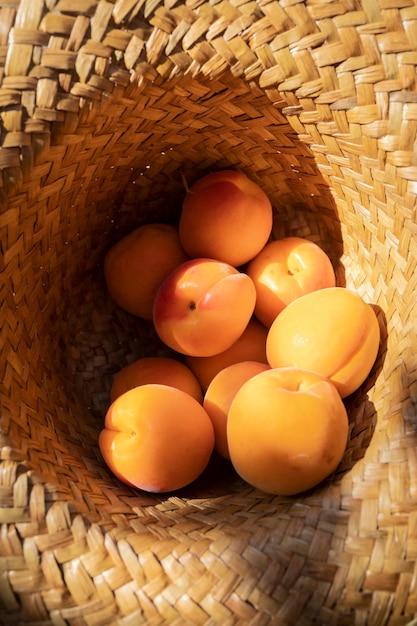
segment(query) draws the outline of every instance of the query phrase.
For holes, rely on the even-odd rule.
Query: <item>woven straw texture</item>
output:
[[[417,623],[417,455],[416,383],[417,3],[412,0],[10,0],[0,3],[0,304],[1,310],[0,525],[0,623],[7,625],[78,626],[192,624],[308,626],[403,626]],[[339,471],[317,488],[293,499],[267,495],[243,483],[225,463],[214,461],[198,481],[177,493],[156,496],[132,490],[113,478],[100,457],[97,441],[115,372],[133,359],[162,350],[150,325],[119,310],[106,293],[102,272],[103,257],[109,246],[138,225],[152,221],[177,222],[185,185],[211,170],[228,167],[242,170],[268,193],[275,209],[274,237],[295,234],[315,240],[330,254],[340,283],[357,291],[377,308],[383,337],[378,358],[367,383],[347,400],[350,418],[350,440]]]

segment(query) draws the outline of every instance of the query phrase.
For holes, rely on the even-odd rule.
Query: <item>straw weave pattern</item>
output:
[[[192,624],[308,626],[410,626],[417,623],[417,445],[416,385],[417,3],[413,0],[177,0],[12,0],[0,3],[0,411],[0,623],[7,625],[78,626]],[[129,489],[110,475],[96,447],[113,377],[122,366],[141,356],[165,353],[150,325],[119,310],[107,295],[101,268],[108,247],[138,225],[154,221],[177,223],[185,187],[206,172],[226,167],[241,169],[267,192],[274,207],[274,237],[295,233],[318,242],[333,260],[339,284],[353,288],[376,307],[382,331],[379,356],[367,382],[347,400],[350,419],[349,443],[339,470],[315,490],[290,499],[267,495],[248,486],[226,464],[215,459],[201,478],[180,492],[158,496]]]

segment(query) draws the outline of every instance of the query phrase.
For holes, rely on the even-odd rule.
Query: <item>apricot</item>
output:
[[[214,430],[210,419],[200,403],[184,391],[169,386],[157,384],[146,384],[130,390],[121,395],[111,404],[106,414],[104,426],[99,435],[99,445],[101,453],[106,463],[115,476],[128,485],[150,492],[166,492],[179,489],[194,481],[204,470],[208,464],[214,445]]]
[[[359,387],[369,375],[378,353],[380,337],[380,329],[377,317],[372,307],[358,294],[348,289],[340,287],[331,287],[306,294],[289,304],[277,317],[269,329],[266,345],[267,359],[272,368],[292,366],[315,371],[329,378],[334,384],[343,398],[349,395]]]
[[[200,258],[187,261],[176,268],[165,280],[156,293],[153,310],[153,320],[155,329],[159,337],[166,345],[180,353],[193,356],[210,356],[228,349],[242,334],[252,316],[256,299],[256,292],[252,281],[247,274],[240,272],[231,265],[212,259]]]
[[[286,237],[268,243],[249,263],[246,269],[247,274],[251,277],[255,285],[257,296],[255,315],[265,326],[269,327],[280,312],[291,302],[302,295],[319,289],[336,286],[336,280],[335,273],[330,259],[323,249],[315,243],[304,238],[298,237]]]
[[[178,228],[172,225],[159,223],[153,223],[140,226],[114,244],[108,251],[104,260],[104,275],[108,290],[115,302],[127,312],[148,320],[152,320],[153,303],[156,292],[163,280],[179,265],[189,259],[180,242]]]
[[[237,267],[247,262],[261,250],[269,238],[272,228],[273,214],[270,200],[261,188],[240,171],[223,170],[206,175],[193,184],[187,192],[183,203],[179,226],[180,240],[187,254],[192,258],[205,257],[216,259]]]
[[[332,382],[318,373],[295,368],[271,369],[256,375],[242,385],[235,395],[229,410],[227,424],[227,437],[231,462],[238,474],[251,485],[265,492],[283,496],[295,495],[316,486],[337,469],[346,448],[348,433],[348,417],[342,399]]]
[[[202,403],[203,399],[203,394],[202,389],[197,379],[191,370],[183,363],[173,358],[165,357],[144,357],[133,362],[123,367],[116,375],[112,384],[110,396],[112,402],[118,397],[127,391],[135,387],[145,384],[154,383],[166,385],[181,389]]]
[[[243,361],[229,366],[218,372],[209,385],[204,397],[203,406],[207,412],[213,424],[215,436],[215,449],[223,458],[230,459],[227,440],[227,416],[232,401],[240,387],[248,380],[257,374],[271,368],[266,364],[254,361]]]
[[[200,357],[184,356],[185,363],[195,375],[199,382],[204,392],[216,374],[228,366],[243,361],[256,361],[267,364],[266,350],[267,328],[259,322],[256,318],[252,317],[247,326],[239,338],[234,342],[230,348],[218,354],[206,357]]]

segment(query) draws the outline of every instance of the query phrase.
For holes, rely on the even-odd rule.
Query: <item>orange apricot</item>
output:
[[[372,307],[358,294],[348,289],[340,287],[332,287],[309,293],[290,303],[277,317],[269,329],[266,346],[268,362],[272,368],[292,366],[315,371],[327,377],[334,383],[342,398],[348,396],[360,386],[368,376],[376,359],[379,350],[380,332],[378,320]]]
[[[123,367],[115,376],[111,389],[111,401],[113,402],[116,398],[132,388],[145,384],[154,383],[168,385],[176,388],[181,389],[202,403],[203,399],[203,394],[202,389],[197,379],[191,370],[183,363],[173,358],[165,357],[144,357],[133,362]]]
[[[247,262],[257,254],[267,242],[272,229],[273,214],[270,200],[261,188],[240,171],[224,170],[206,175],[193,184],[187,192],[183,204],[179,226],[180,241],[191,258],[206,257],[223,261],[237,267]]]
[[[263,325],[253,316],[242,334],[231,347],[220,353],[209,357],[199,357],[185,356],[185,364],[192,370],[199,382],[204,392],[216,374],[228,366],[243,361],[258,361],[265,364],[267,363],[266,350],[266,341],[268,332],[267,328]]]
[[[280,312],[291,302],[300,296],[315,290],[335,286],[336,282],[335,273],[330,259],[323,249],[312,241],[299,237],[286,237],[268,243],[248,265],[245,272],[251,277],[255,285],[257,296],[255,314],[262,323],[269,327]]]
[[[153,310],[153,320],[155,329],[159,337],[166,345],[180,353],[193,356],[211,356],[227,349],[235,342],[244,331],[252,316],[256,300],[256,290],[249,276],[230,265],[213,259],[200,258],[190,260],[177,267],[165,280],[156,293]]]
[[[115,302],[127,312],[148,320],[152,320],[154,299],[157,290],[166,277],[179,265],[189,259],[180,242],[178,228],[172,225],[160,223],[153,223],[140,226],[114,244],[108,251],[104,260],[104,275],[108,290]]]
[[[295,368],[279,368],[267,370],[251,378],[237,391],[229,410],[227,422],[227,437],[231,462],[238,474],[251,485],[265,492],[285,496],[294,495],[316,486],[336,470],[346,449],[348,434],[348,418],[344,404],[333,383],[318,373]]]
[[[254,361],[243,361],[229,366],[217,373],[209,385],[204,397],[203,406],[207,412],[213,424],[215,436],[215,449],[223,458],[230,459],[227,440],[227,416],[232,401],[237,392],[243,384],[253,376],[270,368],[266,364]]]
[[[145,491],[158,493],[180,489],[195,480],[207,466],[214,447],[214,430],[210,419],[200,403],[185,392],[170,386],[155,384],[146,384],[130,390],[118,397],[111,405],[106,413],[104,426],[99,435],[99,445],[101,453],[106,463],[115,476],[127,484]]]

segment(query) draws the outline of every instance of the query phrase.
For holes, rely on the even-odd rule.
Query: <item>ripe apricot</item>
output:
[[[180,241],[191,258],[206,257],[222,261],[237,267],[247,262],[257,254],[267,242],[272,229],[273,214],[270,200],[261,188],[240,171],[224,170],[206,175],[193,184],[187,192],[183,204],[179,226]]]
[[[184,364],[174,358],[162,357],[144,357],[133,362],[123,367],[116,375],[113,381],[110,397],[112,402],[119,396],[133,388],[145,384],[153,383],[169,385],[176,388],[181,389],[202,403],[203,399],[203,393],[200,385],[197,379],[191,370]]]
[[[284,496],[293,495],[314,487],[336,470],[343,456],[346,447],[348,434],[348,418],[344,404],[333,383],[319,373],[293,368],[281,368],[267,370],[251,378],[238,390],[230,406],[227,423],[227,436],[231,462],[238,474],[251,485],[266,492]]]
[[[249,276],[230,265],[213,259],[200,258],[190,260],[177,267],[165,280],[156,293],[153,310],[153,320],[155,329],[159,337],[166,345],[180,353],[193,356],[210,356],[228,349],[244,331],[252,316],[256,300],[256,290]]]
[[[199,382],[204,392],[216,374],[228,366],[243,361],[256,361],[267,364],[266,350],[267,328],[259,322],[256,318],[252,317],[243,333],[231,347],[221,353],[208,357],[199,357],[185,356],[185,364],[192,370]]]
[[[268,362],[272,368],[289,366],[293,366],[318,372],[329,378],[334,383],[343,399],[358,388],[368,376],[376,359],[379,348],[380,330],[376,315],[371,305],[365,302],[360,295],[348,289],[340,287],[332,287],[312,292],[301,297],[289,304],[277,317],[269,329],[266,346]]]
[[[166,492],[175,490],[185,486],[197,478],[207,466],[214,447],[214,430],[210,419],[200,403],[185,392],[170,386],[155,384],[146,384],[127,391],[113,402],[106,413],[104,427],[99,436],[99,447],[105,461],[112,472],[122,481],[129,485],[150,492]]]
[[[154,296],[162,281],[178,266],[189,258],[182,247],[179,237],[178,228],[172,225],[159,223],[154,223],[140,226],[113,245],[108,251],[104,260],[104,275],[108,290],[115,302],[126,311],[130,313],[148,320],[152,320]]]
[[[291,302],[300,296],[315,290],[335,286],[336,282],[335,273],[330,259],[323,249],[312,241],[299,237],[287,237],[269,242],[249,263],[245,272],[251,277],[255,285],[257,296],[255,314],[264,325],[269,327],[280,312]]]
[[[231,403],[237,392],[243,384],[253,376],[270,368],[266,364],[254,361],[243,361],[229,366],[218,372],[209,385],[204,397],[203,406],[207,412],[213,424],[215,435],[215,449],[223,458],[230,459],[227,441],[227,416]]]

